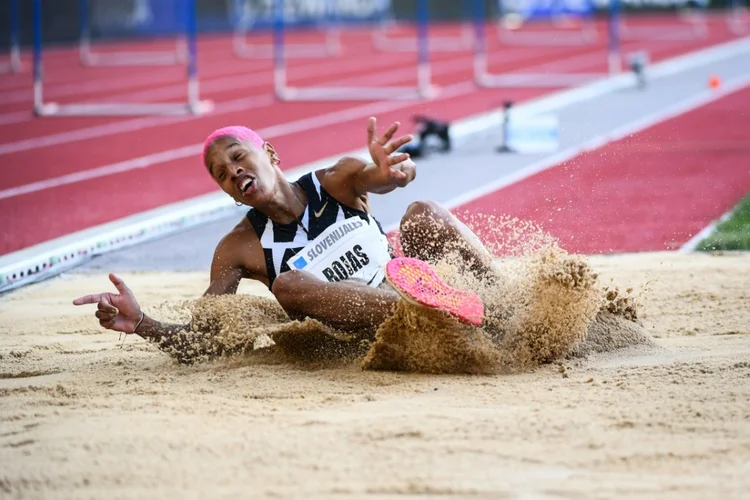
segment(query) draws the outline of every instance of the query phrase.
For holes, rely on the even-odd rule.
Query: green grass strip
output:
[[[748,194],[734,209],[728,219],[718,223],[710,236],[700,242],[696,249],[700,251],[735,250],[750,250],[750,194]]]

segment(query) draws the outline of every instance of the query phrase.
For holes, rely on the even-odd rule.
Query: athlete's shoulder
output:
[[[212,267],[217,267],[223,269],[242,269],[248,276],[265,275],[265,265],[259,240],[255,231],[247,217],[246,216],[220,240],[215,250]]]
[[[244,244],[258,242],[258,238],[255,229],[247,216],[241,219],[222,239],[222,241],[233,242],[238,242]]]
[[[226,234],[222,238],[217,245],[216,252],[217,256],[221,255],[223,260],[232,261],[242,260],[248,249],[259,244],[259,240],[253,227],[247,217],[243,217],[243,219]]]

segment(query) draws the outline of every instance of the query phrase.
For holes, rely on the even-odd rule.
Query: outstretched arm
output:
[[[111,273],[108,277],[116,289],[117,293],[106,292],[88,295],[77,298],[73,301],[73,305],[97,304],[95,315],[102,327],[127,334],[136,334],[144,338],[158,343],[163,347],[169,346],[171,339],[175,339],[177,334],[190,329],[190,325],[162,323],[146,315],[142,310],[133,293],[121,278]],[[219,295],[236,293],[240,281],[244,274],[243,268],[234,264],[232,248],[233,240],[225,238],[218,246],[214,256],[211,272],[211,283],[204,295]]]

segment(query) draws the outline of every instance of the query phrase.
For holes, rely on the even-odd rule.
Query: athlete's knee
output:
[[[446,212],[445,209],[438,204],[432,201],[415,201],[408,206],[403,218],[402,219],[402,223],[417,223],[444,218]]]
[[[404,218],[407,219],[413,218],[419,216],[430,216],[438,212],[440,208],[438,204],[432,201],[426,200],[418,200],[420,201],[415,201],[409,204],[405,213]]]
[[[437,203],[430,201],[416,201],[409,205],[401,221],[400,228],[402,233],[417,230],[421,228],[428,229],[434,228],[436,222],[442,226],[451,219],[451,214],[447,210]]]

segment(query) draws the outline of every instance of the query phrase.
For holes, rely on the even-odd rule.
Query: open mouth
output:
[[[254,190],[255,186],[254,179],[250,178],[246,178],[240,183],[239,188],[241,192],[245,195],[249,194],[250,193]]]

